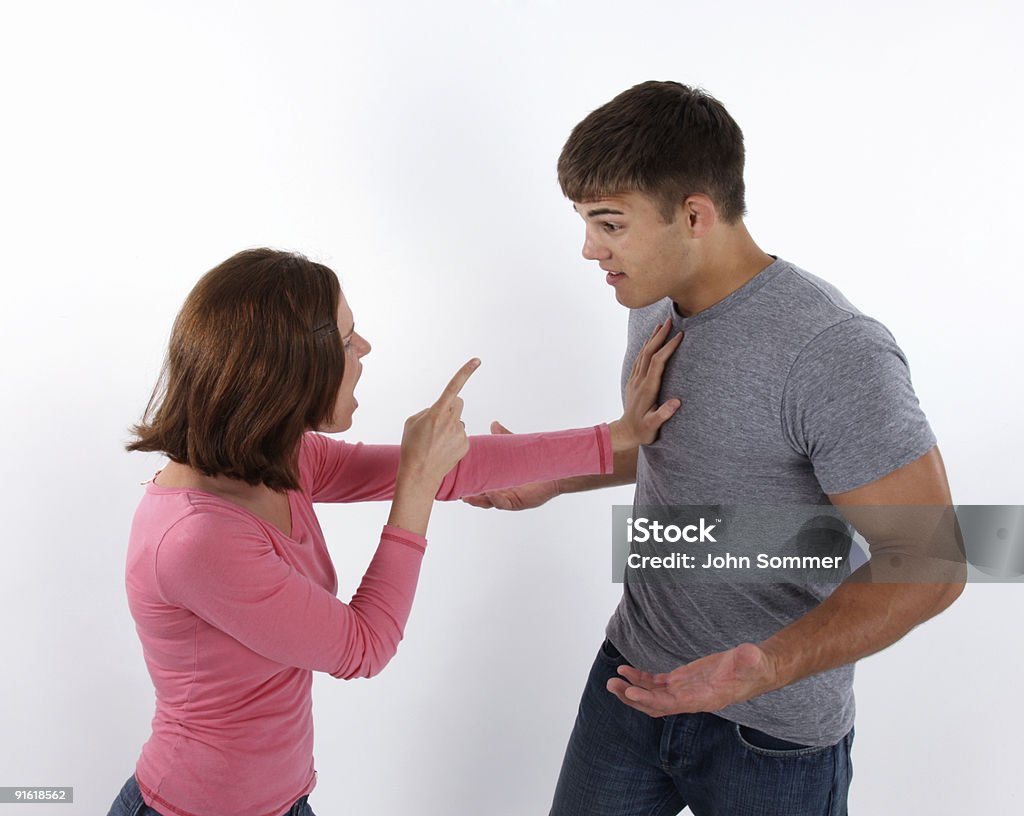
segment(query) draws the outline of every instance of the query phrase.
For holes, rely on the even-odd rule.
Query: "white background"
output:
[[[157,376],[173,315],[199,275],[240,248],[261,245],[300,250],[338,270],[362,334],[371,340],[352,439],[396,442],[403,418],[429,403],[461,361],[478,354],[485,363],[465,390],[467,426],[481,433],[495,417],[524,432],[614,419],[626,316],[595,266],[581,259],[582,226],[556,187],[554,162],[572,124],[623,89],[651,77],[702,85],[721,99],[744,129],[748,151],[748,225],[762,247],[830,280],[892,330],[909,357],[918,394],[938,436],[957,503],[1021,503],[1020,259],[1015,240],[1022,214],[1020,5],[1012,2],[518,2],[448,0],[432,3],[102,2],[22,4],[0,24],[2,87],[2,383],[4,568],[0,573],[0,785],[74,785],[76,802],[53,813],[105,813],[148,735],[153,695],[123,593],[123,557],[133,508],[160,459],[122,451]],[[311,801],[322,814],[545,814],[586,672],[620,590],[610,582],[610,504],[630,501],[628,488],[564,498],[532,514],[512,515],[455,505],[436,508],[418,600],[399,655],[379,679],[346,683],[318,677],[314,691],[319,785]],[[950,611],[858,667],[858,720],[851,808],[856,814],[1018,814],[1022,587],[974,585]],[[378,505],[325,508],[321,515],[346,597],[354,590],[388,509]]]

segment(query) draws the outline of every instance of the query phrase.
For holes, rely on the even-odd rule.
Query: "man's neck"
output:
[[[775,260],[761,250],[754,242],[742,222],[735,226],[728,228],[719,239],[706,242],[703,248],[705,257],[699,262],[694,274],[688,276],[684,288],[672,295],[676,311],[684,317],[690,317],[719,302],[746,284]]]

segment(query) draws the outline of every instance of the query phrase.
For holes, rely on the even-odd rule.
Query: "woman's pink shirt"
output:
[[[279,816],[315,786],[311,684],[314,669],[339,678],[370,677],[382,670],[397,649],[412,604],[426,539],[385,524],[376,553],[349,604],[337,599],[337,577],[312,503],[352,502],[392,499],[400,451],[399,446],[351,444],[310,433],[303,438],[300,457],[300,490],[288,492],[292,523],[291,536],[232,502],[198,490],[148,485],[133,520],[127,558],[127,595],[157,698],[151,734],[136,765],[136,776],[147,805],[177,816]],[[436,498],[449,500],[507,486],[613,470],[609,430],[603,426],[554,433],[471,437],[469,454],[445,477]]]

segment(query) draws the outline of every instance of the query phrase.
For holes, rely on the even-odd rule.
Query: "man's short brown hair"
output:
[[[136,437],[126,449],[163,452],[174,462],[188,465],[211,477],[221,475],[280,490],[298,489],[298,449],[303,433],[331,420],[344,368],[344,353],[336,322],[341,288],[333,271],[300,255],[263,248],[241,251],[205,274],[189,294],[174,324],[163,372],[141,422],[132,429]]]
[[[724,222],[734,223],[745,214],[743,170],[744,154],[742,131],[720,102],[703,91],[674,82],[647,81],[627,90],[590,114],[574,128],[558,160],[558,179],[565,196],[575,202],[590,201],[630,192],[644,193],[655,200],[665,221],[674,221],[676,209],[689,195],[701,193],[710,197]]]

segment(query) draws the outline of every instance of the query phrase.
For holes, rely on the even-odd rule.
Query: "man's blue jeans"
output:
[[[709,713],[684,714],[653,718],[622,703],[606,689],[606,683],[626,661],[607,640],[599,651],[586,685],[556,788],[551,816],[670,816],[688,807],[695,816],[847,816],[847,794],[852,774],[850,751],[853,739],[853,729],[837,745],[822,747],[806,746],[784,741]]]

